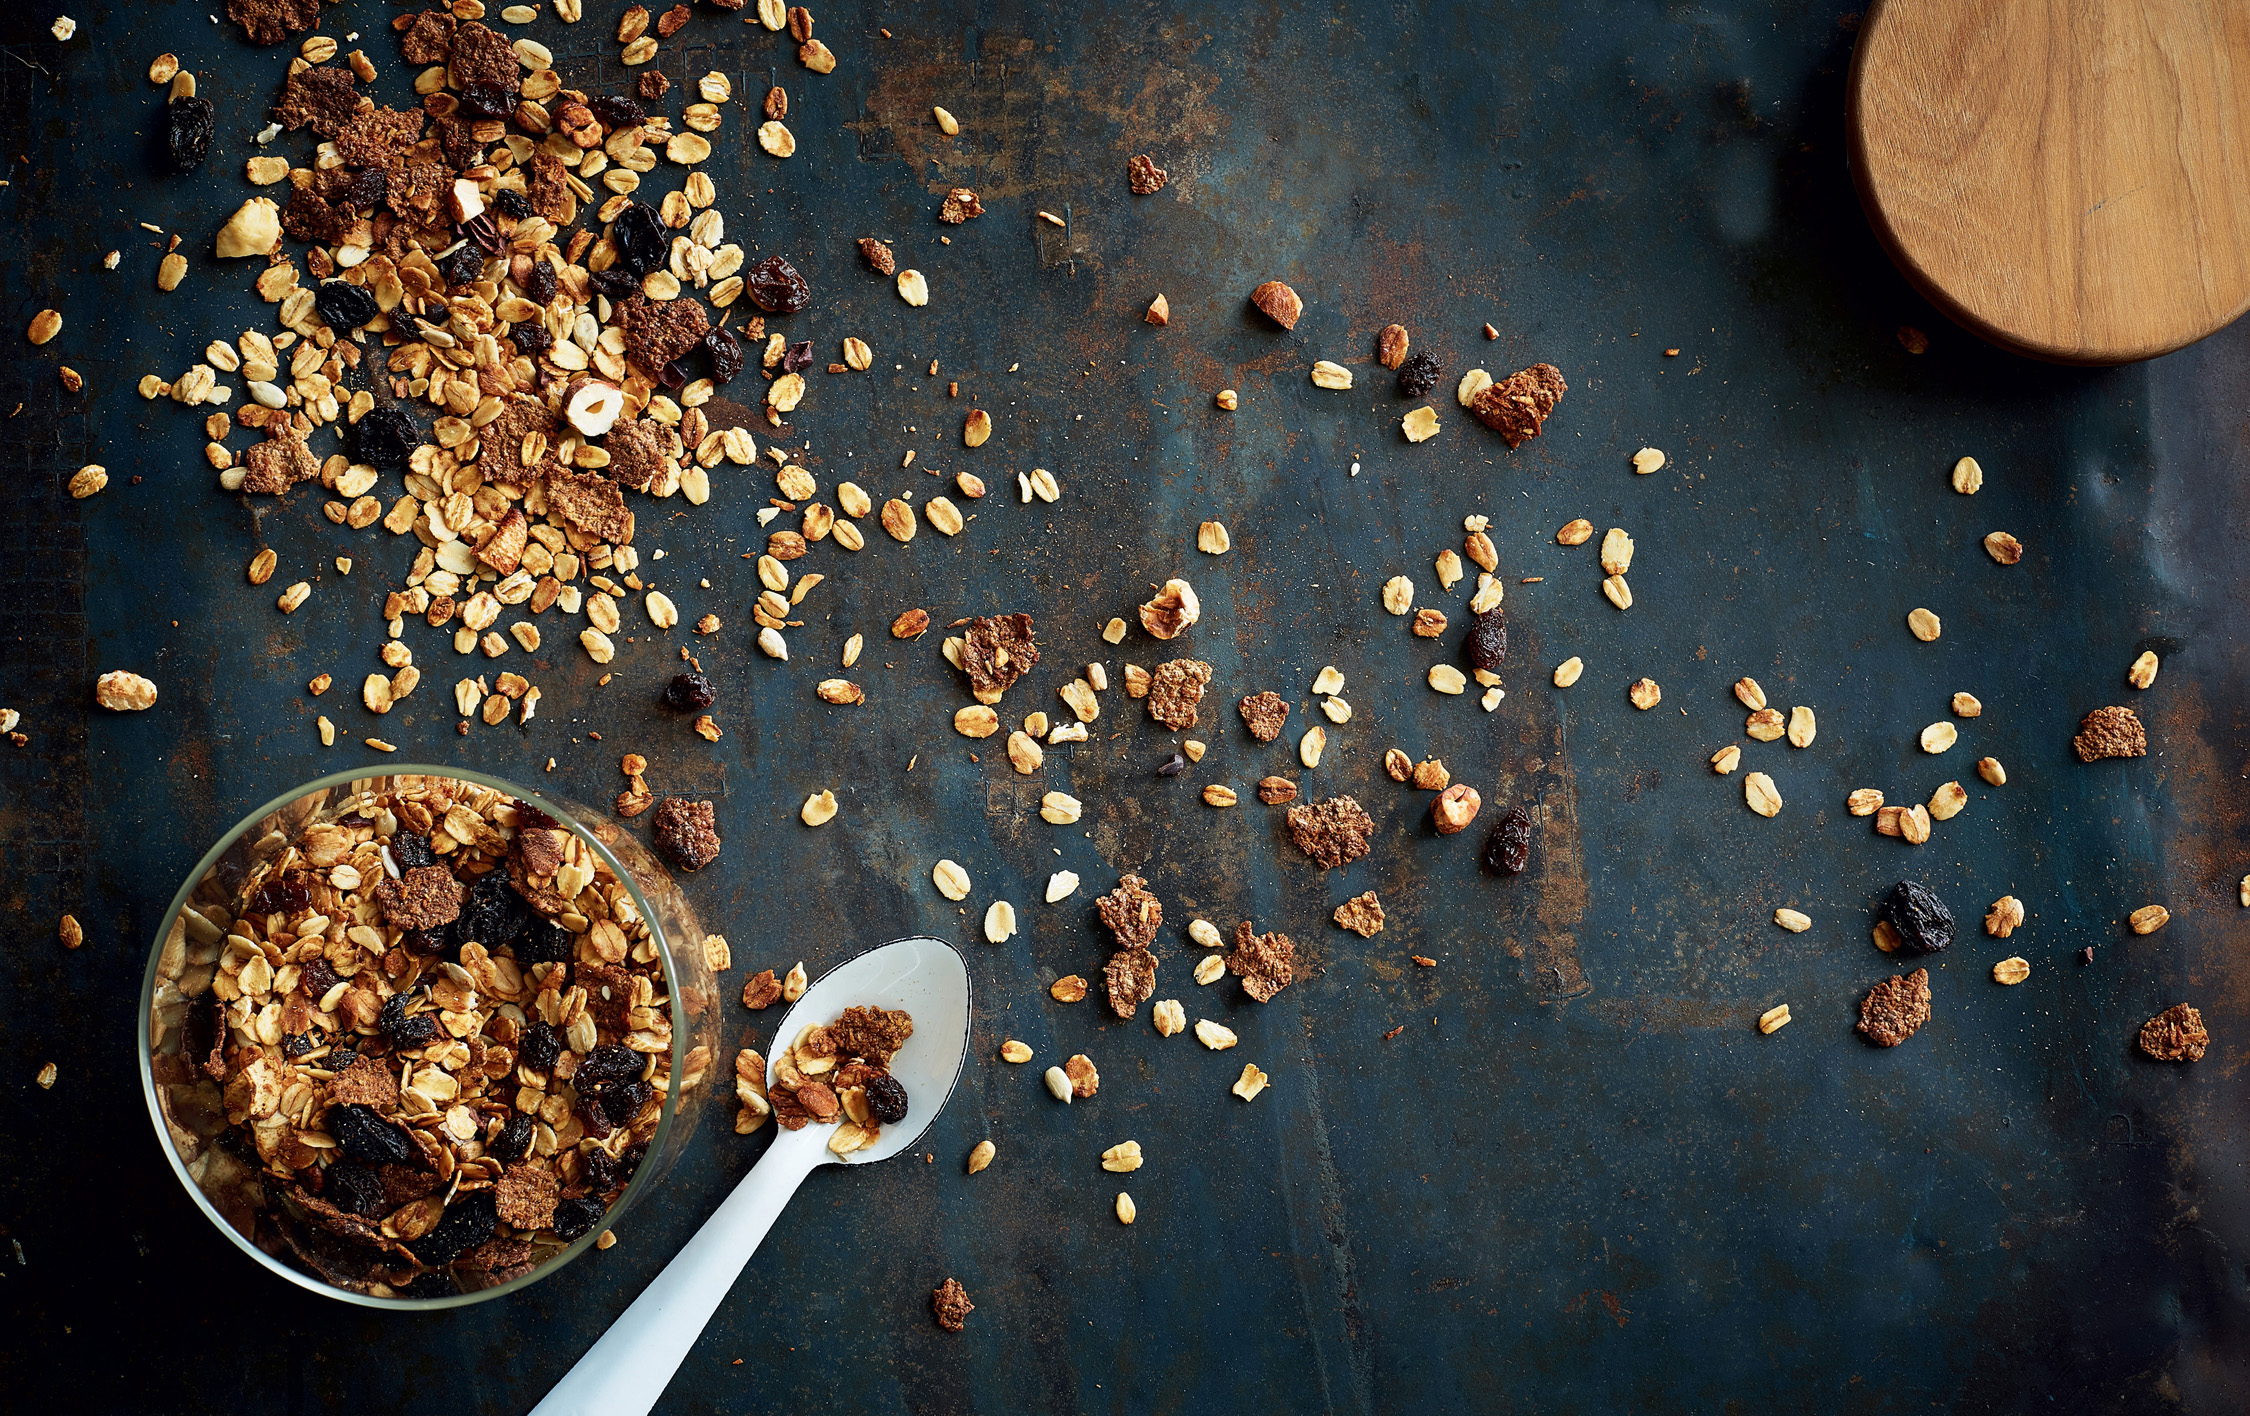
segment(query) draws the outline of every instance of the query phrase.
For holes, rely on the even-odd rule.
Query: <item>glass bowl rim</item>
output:
[[[679,1088],[666,1088],[659,1124],[640,1167],[601,1225],[527,1273],[484,1289],[432,1298],[381,1297],[340,1288],[268,1254],[222,1215],[187,1171],[158,1100],[149,1044],[150,1021],[165,943],[193,891],[229,849],[239,843],[260,820],[313,792],[375,777],[428,776],[467,781],[502,792],[519,802],[538,803],[541,794],[476,769],[417,763],[363,765],[327,774],[281,793],[242,817],[199,859],[175,894],[157,929],[145,969],[135,1021],[135,1047],[142,1091],[159,1146],[172,1171],[193,1202],[225,1237],[267,1270],[304,1289],[332,1299],[383,1311],[426,1312],[463,1307],[515,1293],[575,1262],[661,1178],[649,1165],[660,1157],[678,1122]],[[595,851],[625,888],[650,928],[664,973],[672,1029],[672,1078],[684,1077],[689,1045],[673,943],[635,878],[612,851],[566,809],[555,819]]]

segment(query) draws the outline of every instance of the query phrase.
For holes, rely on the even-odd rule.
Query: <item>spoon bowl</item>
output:
[[[916,1144],[948,1100],[966,1062],[972,992],[965,962],[950,944],[918,936],[878,947],[832,970],[810,986],[782,1020],[771,1047],[776,1054],[808,1023],[827,1023],[852,1005],[903,1009],[913,1017],[914,1033],[892,1059],[890,1071],[907,1091],[909,1110],[903,1122],[886,1126],[874,1145],[839,1158],[826,1147],[833,1128],[825,1124],[779,1131],[766,1153],[697,1233],[537,1407],[532,1416],[646,1416],[804,1177],[823,1164],[846,1162],[856,1166],[886,1159]]]

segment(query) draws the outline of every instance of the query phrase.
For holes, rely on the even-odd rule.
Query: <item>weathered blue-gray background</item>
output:
[[[1058,505],[988,497],[966,534],[800,561],[826,574],[786,668],[750,646],[762,473],[722,470],[711,505],[644,510],[639,545],[684,613],[728,622],[701,650],[722,691],[716,748],[651,702],[683,636],[636,631],[606,689],[550,611],[535,723],[455,737],[445,636],[413,628],[424,687],[380,723],[353,701],[411,546],[326,522],[313,490],[255,503],[218,490],[194,415],[132,389],[271,314],[210,249],[290,50],[252,51],[203,4],[71,4],[74,40],[25,6],[0,23],[0,289],[8,340],[51,304],[64,333],[0,364],[0,703],[21,709],[30,746],[0,749],[0,898],[10,918],[0,1016],[0,1382],[40,1408],[140,1412],[519,1411],[530,1407],[764,1149],[714,1114],[657,1202],[620,1224],[620,1244],[509,1300],[427,1318],[372,1315],[280,1284],[233,1251],[181,1196],[150,1135],[134,1076],[134,992],[163,903],[216,833],[282,788],[364,758],[361,736],[600,801],[638,750],[658,790],[716,794],[727,854],[688,889],[743,968],[826,965],[918,929],[962,940],[979,987],[974,1064],[917,1161],[813,1177],[680,1373],[664,1412],[2239,1410],[2249,1395],[2241,1075],[2250,1008],[2236,949],[2245,769],[2241,452],[2250,343],[2235,333],[2149,366],[2097,373],[2020,363],[1961,336],[1908,293],[1865,233],[1839,132],[1853,21],[1842,5],[872,5],[819,12],[838,71],[813,77],[766,31],[705,7],[657,61],[677,87],[716,67],[736,82],[713,168],[732,237],[795,260],[818,294],[791,337],[868,339],[879,373],[814,380],[797,424],[819,479],[934,495],[925,469],[1056,473]],[[1006,711],[1045,707],[1078,664],[1162,658],[1139,633],[1112,651],[1097,630],[1173,573],[1203,592],[1189,650],[1217,666],[1199,769],[1152,777],[1170,741],[1113,689],[1095,740],[1026,781],[949,731],[962,691],[935,648],[883,637],[897,611],[1034,613],[1046,658]],[[1435,651],[1378,608],[1382,580],[1429,569],[1473,512],[1493,517],[1513,622],[1508,701],[1493,715],[1422,686]],[[1241,1033],[1226,1055],[1047,999],[1044,983],[1104,959],[1087,900],[1124,868],[1147,874],[1168,911],[1159,992]],[[1409,447],[1372,339],[1391,320],[1458,374],[1552,360],[1572,385],[1546,436],[1512,455],[1441,396],[1442,435]],[[1324,881],[1248,789],[1284,764],[1325,663],[1357,710],[1307,784],[1357,794],[1381,824],[1373,856]],[[1868,945],[1868,903],[1906,872],[1950,899],[1965,931],[1933,971],[1934,1021],[1892,1052],[1853,1037],[1854,1002],[1891,964]],[[1394,744],[1548,821],[1529,875],[1494,881],[1378,767]],[[1318,970],[1263,1008],[1187,980],[1193,916],[1289,931]],[[1815,747],[1744,743],[1789,803],[1769,822],[1704,763],[1743,723],[1727,685],[1744,672],[1820,715]],[[143,71],[168,48],[220,107],[220,138],[200,175],[157,178],[144,153],[162,98]],[[1915,801],[1989,752],[2011,773],[1916,851],[1842,812],[1855,786]],[[614,0],[588,0],[582,26],[535,25],[571,83],[619,92]],[[2150,723],[2147,759],[2079,766],[2067,746],[2081,713],[2130,698]],[[2182,999],[2203,1007],[2216,1043],[2192,1068],[2137,1058],[2139,1022]],[[1636,535],[1631,613],[1601,600],[1594,551],[1551,541],[1577,515]],[[915,311],[855,262],[852,237],[890,235],[935,292]],[[869,634],[867,707],[825,708],[810,693],[851,631]],[[742,121],[772,73],[790,91],[798,156],[766,159]],[[1037,1066],[1083,1049],[1103,1067],[1100,1097],[1065,1110],[1044,1097]],[[329,9],[404,95],[389,4]],[[1257,748],[1229,705],[1268,686],[1296,703],[1288,742]],[[1137,1227],[1116,1224],[1101,1149],[1142,1141]],[[145,672],[164,697],[142,716],[92,709],[95,674]],[[1987,705],[1943,759],[1914,746],[1959,689]],[[1327,923],[1334,903],[1374,886],[1393,922],[1366,943]],[[1292,335],[1245,312],[1247,291],[1278,276],[1307,301]],[[952,1273],[979,1304],[964,1335],[937,1331],[925,1300]],[[2012,891],[2033,917],[2006,946],[1975,929],[1986,902]],[[190,275],[164,296],[147,221],[184,237]],[[932,221],[946,185],[979,189],[989,214],[961,229]],[[1028,808],[1057,786],[1089,804],[1081,828],[1049,828]],[[1128,197],[1124,160],[1146,150],[1173,173],[1161,196]],[[928,885],[940,855],[976,878],[966,915]],[[807,832],[794,806],[824,785],[845,801],[835,824]],[[1004,895],[1026,928],[995,948],[973,926]],[[62,484],[85,461],[109,466],[109,490],[74,504]],[[2122,674],[2145,646],[2166,656],[2156,688],[2134,696]],[[1000,421],[981,451],[957,442],[972,400]],[[1308,385],[1321,356],[1359,371],[1348,395]],[[1226,1092],[1246,1058],[1274,1077],[1250,1105]],[[1070,906],[1037,903],[1056,867],[1087,878]],[[1231,556],[1194,552],[1203,517],[1233,527]],[[2174,922],[2136,940],[2121,918],[2154,900]],[[1973,501],[1945,482],[1963,452],[1987,469]],[[1978,547],[1997,528],[2029,548],[2005,570]],[[727,1044],[766,1043],[755,1016],[729,1005]],[[1029,1069],[988,1060],[1009,1035],[1040,1050]],[[309,576],[312,602],[284,619],[275,588]],[[1907,636],[1914,605],[1945,617],[1936,645]],[[282,569],[261,591],[242,567],[268,544]],[[1987,977],[2009,951],[2034,965],[2018,989]],[[1646,673],[1665,701],[1636,713],[1623,687]],[[961,1158],[988,1135],[1000,1160],[972,1180]],[[1244,792],[1230,813],[1199,805],[1207,780]],[[1785,1000],[1797,1022],[1763,1038],[1752,1020]],[[83,952],[54,943],[63,910],[86,923]],[[1547,669],[1576,653],[1587,676],[1558,693]],[[1646,443],[1672,460],[1645,479],[1626,460]],[[1769,923],[1783,903],[1814,917],[1802,936]]]

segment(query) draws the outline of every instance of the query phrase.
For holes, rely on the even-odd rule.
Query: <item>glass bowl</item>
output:
[[[665,865],[602,813],[471,770],[410,765],[385,773],[341,771],[292,790],[245,817],[203,857],[172,900],[153,946],[142,989],[140,1071],[150,1115],[166,1158],[196,1204],[243,1251],[282,1278],[312,1291],[364,1306],[409,1310],[444,1309],[502,1296],[553,1273],[596,1244],[601,1233],[654,1189],[685,1147],[709,1093],[718,1044],[720,998],[700,925]],[[288,1017],[278,969],[270,940],[261,966],[258,944],[230,934],[242,910],[306,830],[353,817],[368,793],[418,789],[433,779],[487,789],[536,808],[592,851],[596,890],[605,868],[627,897],[610,908],[630,932],[629,910],[646,922],[664,987],[671,1040],[647,1026],[635,1051],[652,1057],[661,1113],[626,1188],[589,1231],[566,1244],[550,1231],[504,1252],[482,1245],[466,1255],[484,1266],[449,1265],[402,1283],[404,1265],[368,1245],[336,1237],[351,1221],[306,1205],[303,1189],[278,1178],[335,1139],[295,1119],[321,1117],[327,1082],[291,1071],[283,1046],[274,1046],[273,1100],[261,1104],[248,1082],[232,1098],[187,1049],[191,1029],[203,1048],[229,1012],[222,996],[274,999],[259,1010],[234,1009],[226,1041],[270,1043]],[[451,1128],[452,1145],[414,1139],[431,1171],[452,1171],[436,1194],[471,1193],[498,1161],[478,1157],[484,1137],[472,1123],[512,1115],[522,1068],[489,1078],[483,1098],[464,1093],[415,1121],[415,1129]],[[527,969],[514,999],[506,996],[507,971],[481,975],[503,985],[476,999],[490,1032],[521,1023],[535,999]],[[388,1183],[371,1223],[387,1238],[436,1213],[426,1197],[396,1207]],[[352,1028],[347,1004],[367,1002],[337,992],[327,1014],[336,1030],[295,1035],[348,1044],[376,1028]],[[421,982],[469,988],[473,980],[443,956],[421,956]],[[586,1125],[575,1107],[545,1127],[535,1124],[534,1153]],[[412,1106],[426,1106],[427,1064],[414,1076]],[[262,967],[277,976],[264,990],[242,984]],[[251,1126],[229,1126],[230,1101]],[[438,1017],[459,1024],[468,1014],[457,1010]],[[366,966],[389,976],[382,955]],[[562,1078],[538,1078],[559,1095]],[[404,959],[399,940],[384,949]]]

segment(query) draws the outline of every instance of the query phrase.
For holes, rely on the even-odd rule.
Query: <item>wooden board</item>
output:
[[[1863,22],[1848,91],[1854,177],[1876,231],[1908,277],[1952,318],[1986,339],[2026,355],[2063,362],[2105,365],[2153,357],[2205,337],[2250,309],[2250,3],[2236,0],[1877,0]]]

